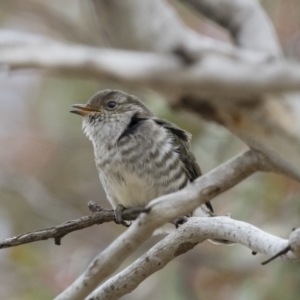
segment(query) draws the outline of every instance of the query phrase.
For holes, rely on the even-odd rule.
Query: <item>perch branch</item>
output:
[[[60,245],[62,237],[74,231],[80,230],[97,224],[102,224],[106,222],[110,222],[115,220],[114,210],[100,209],[98,205],[96,210],[90,215],[81,217],[77,219],[71,220],[62,224],[49,228],[44,229],[19,235],[15,237],[10,238],[0,241],[0,249],[12,247],[28,243],[44,240],[50,239],[54,239],[56,245]],[[122,217],[126,220],[130,221],[135,220],[139,213],[146,212],[148,211],[143,208],[131,209],[125,209],[122,213]],[[89,203],[89,207],[91,207],[91,203]]]

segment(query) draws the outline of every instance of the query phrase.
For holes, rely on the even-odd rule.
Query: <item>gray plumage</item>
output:
[[[84,132],[93,144],[96,165],[102,185],[113,208],[121,204],[125,207],[144,206],[152,200],[160,196],[180,190],[201,175],[200,169],[190,149],[191,135],[174,124],[158,118],[136,97],[117,90],[104,90],[99,92],[90,99],[85,106],[81,105],[73,105],[78,110],[72,111],[83,116],[83,128]],[[200,207],[204,215],[213,215],[213,210],[209,202]]]

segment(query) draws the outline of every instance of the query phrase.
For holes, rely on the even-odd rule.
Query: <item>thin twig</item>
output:
[[[12,247],[33,242],[45,240],[50,239],[54,239],[56,245],[60,245],[62,237],[74,231],[77,231],[91,226],[96,225],[102,224],[108,222],[115,221],[114,210],[100,209],[98,205],[98,210],[93,212],[91,215],[81,217],[77,219],[71,220],[59,225],[52,227],[27,233],[21,234],[15,237],[10,238],[0,241],[0,249]],[[150,210],[143,208],[130,208],[124,210],[122,214],[124,220],[129,221],[135,220],[140,213],[148,212]]]
[[[287,253],[287,252],[291,250],[291,248],[289,244],[287,247],[286,247],[282,250],[277,253],[273,256],[267,260],[261,263],[263,265],[265,265],[269,263],[282,255]]]

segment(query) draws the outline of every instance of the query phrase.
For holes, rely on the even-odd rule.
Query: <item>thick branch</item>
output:
[[[267,53],[273,57],[277,57],[281,56],[280,46],[272,24],[264,10],[261,7],[260,3],[256,0],[184,0],[184,2],[191,4],[194,8],[230,31],[236,44],[244,48],[255,50],[263,53]]]
[[[185,26],[172,6],[167,1],[161,0],[125,0],[127,1],[111,0],[108,2],[104,0],[92,0],[96,14],[101,24],[99,28],[108,39],[112,47],[117,48],[167,53],[171,53],[178,49],[182,49],[194,57],[201,58],[204,53],[221,53],[224,55],[253,62],[267,59],[265,54],[258,55],[247,50],[241,50],[234,47],[232,45],[209,38],[198,33]]]
[[[199,178],[184,189],[172,194],[165,195],[152,201],[148,206],[152,210],[147,214],[141,214],[133,224],[109,246],[94,259],[87,269],[72,285],[56,298],[56,300],[81,300],[94,290],[95,287],[116,270],[127,257],[132,253],[146,240],[151,236],[155,229],[167,222],[181,215],[187,214],[195,209],[199,206],[232,187],[255,172],[259,170],[259,165],[255,155],[250,151],[244,153],[216,168],[207,174]]]
[[[172,260],[178,256],[194,248],[197,244],[209,239],[225,239],[245,246],[255,252],[266,254],[271,256],[290,245],[295,238],[293,237],[294,233],[292,233],[289,240],[282,239],[267,233],[247,223],[234,220],[227,217],[216,217],[212,218],[189,218],[188,222],[183,225],[176,231],[166,237],[129,266],[108,280],[88,296],[87,300],[111,300],[118,299],[122,296],[131,292],[142,282],[148,277],[166,266]],[[299,252],[300,248],[299,245],[281,257],[286,260],[296,260],[300,258]],[[299,229],[297,235],[298,243],[300,240]]]
[[[300,90],[300,65],[286,62],[276,62],[261,64],[256,64],[209,54],[203,56],[202,61],[188,68],[178,56],[173,55],[106,49],[102,50],[90,47],[72,45],[70,46],[57,43],[42,43],[44,44],[9,46],[0,48],[0,65],[7,65],[10,69],[29,68],[35,68],[84,76],[88,75],[100,79],[113,79],[124,82],[136,84],[163,90],[166,92],[172,88],[175,92],[168,92],[172,95],[184,94],[187,90],[191,93],[209,93],[213,95],[245,96],[242,98],[256,94]]]

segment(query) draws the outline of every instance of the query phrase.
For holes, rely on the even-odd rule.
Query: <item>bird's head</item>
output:
[[[114,127],[114,131],[122,131],[129,125],[133,118],[137,119],[140,118],[150,118],[154,116],[152,112],[146,107],[144,103],[134,96],[130,95],[118,90],[102,90],[90,98],[86,104],[76,104],[72,105],[73,110],[70,111],[83,117],[83,126],[87,135],[91,137],[96,128],[98,133],[104,127],[108,129]]]
[[[74,113],[84,117],[95,119],[99,118],[102,119],[106,118],[110,116],[126,114],[131,113],[139,113],[140,117],[153,116],[152,112],[136,97],[132,95],[130,95],[118,90],[110,90],[106,89],[99,92],[90,98],[86,104],[75,104],[70,107],[76,108],[70,112]]]

